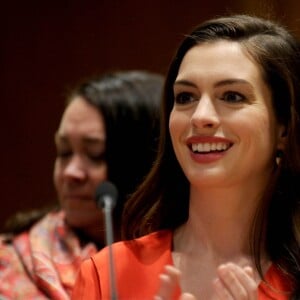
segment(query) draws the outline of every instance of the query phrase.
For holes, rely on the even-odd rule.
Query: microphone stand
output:
[[[114,263],[112,247],[111,245],[114,241],[112,216],[113,205],[112,201],[109,196],[104,195],[103,198],[104,206],[103,208],[105,220],[106,236],[106,242],[108,247],[109,257],[109,274],[110,284],[111,296],[111,300],[116,300],[118,299],[117,294],[116,284],[115,282]]]

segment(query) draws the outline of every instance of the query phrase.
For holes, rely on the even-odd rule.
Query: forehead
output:
[[[65,110],[60,123],[59,131],[75,131],[79,133],[82,132],[92,131],[97,132],[104,134],[105,130],[105,126],[103,117],[99,110],[94,107],[81,97],[75,97],[70,103]]]
[[[179,68],[178,77],[185,76],[192,76],[202,78],[225,78],[223,77],[244,79],[264,81],[260,67],[248,53],[242,47],[238,42],[236,42],[221,40],[222,41],[207,42],[196,45],[189,50],[184,57]]]

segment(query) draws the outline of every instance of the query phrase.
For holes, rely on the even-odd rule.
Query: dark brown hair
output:
[[[284,27],[272,21],[247,15],[234,15],[210,20],[199,25],[182,41],[170,65],[166,80],[161,115],[161,129],[159,151],[153,168],[126,206],[124,216],[124,238],[128,239],[162,229],[174,229],[186,221],[188,217],[189,197],[189,183],[176,159],[172,145],[168,127],[169,118],[174,102],[173,85],[178,73],[180,65],[187,51],[198,44],[223,40],[238,42],[241,46],[256,62],[260,66],[263,77],[271,92],[274,110],[278,121],[286,126],[287,145],[284,151],[280,168],[274,168],[274,174],[266,190],[253,222],[253,232],[249,237],[249,241],[257,268],[262,277],[260,261],[262,245],[272,261],[286,272],[296,284],[293,299],[300,297],[299,279],[300,275],[300,223],[300,124],[299,120],[300,90],[300,60],[299,43]]]

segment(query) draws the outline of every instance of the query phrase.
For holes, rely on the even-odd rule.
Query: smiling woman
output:
[[[98,185],[105,180],[113,182],[118,189],[119,198],[114,213],[114,227],[116,240],[120,239],[120,222],[123,205],[150,168],[156,154],[160,121],[159,110],[163,81],[162,75],[138,70],[109,73],[83,82],[71,92],[57,131],[54,136],[57,152],[53,176],[59,202],[59,209],[48,211],[41,219],[39,214],[33,214],[35,222],[26,215],[26,224],[14,223],[7,234],[0,236],[0,298],[7,299],[69,299],[80,262],[94,254],[105,245],[105,232],[102,212],[96,206],[95,193]]]
[[[125,205],[123,231],[126,242],[121,241],[114,244],[116,284],[119,299],[241,300],[300,299],[300,208],[299,204],[300,194],[300,50],[298,41],[282,26],[269,20],[246,15],[232,15],[209,20],[201,24],[185,37],[175,54],[167,74],[162,107],[162,122],[158,155],[152,168],[145,179]],[[82,263],[72,297],[74,299],[109,299],[111,292],[108,277],[107,247]]]
[[[201,44],[188,51],[181,63],[174,86],[174,93],[175,103],[170,115],[169,125],[172,142],[177,158],[183,170],[189,181],[197,186],[207,185],[209,181],[213,186],[217,184],[221,188],[234,184],[249,183],[243,185],[244,192],[248,194],[257,190],[258,196],[264,188],[268,177],[273,165],[273,148],[283,149],[284,145],[283,133],[285,129],[283,125],[277,123],[273,112],[271,94],[269,89],[256,63],[245,52],[239,43],[234,43],[227,41],[220,41],[212,43]],[[247,177],[253,177],[253,180],[246,180]],[[252,200],[251,204],[255,207],[256,203]],[[190,149],[198,149],[191,153]],[[257,189],[252,189],[254,184]],[[260,127],[264,130],[256,130]],[[255,157],[255,165],[252,164]],[[248,213],[253,210],[249,208]]]

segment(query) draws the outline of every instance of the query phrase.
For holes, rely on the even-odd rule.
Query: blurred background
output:
[[[299,37],[300,31],[300,2],[296,0],[275,0],[271,1],[239,0],[216,1],[187,0],[183,1],[169,0],[81,0],[5,1],[0,6],[0,32],[1,44],[0,51],[1,141],[1,195],[0,228],[8,216],[15,212],[39,207],[57,200],[52,181],[53,164],[55,159],[54,134],[58,126],[64,105],[66,91],[80,80],[91,75],[111,70],[132,69],[144,69],[165,74],[174,51],[182,39],[184,34],[190,31],[194,26],[208,18],[230,13],[247,13],[273,17],[285,25]]]

